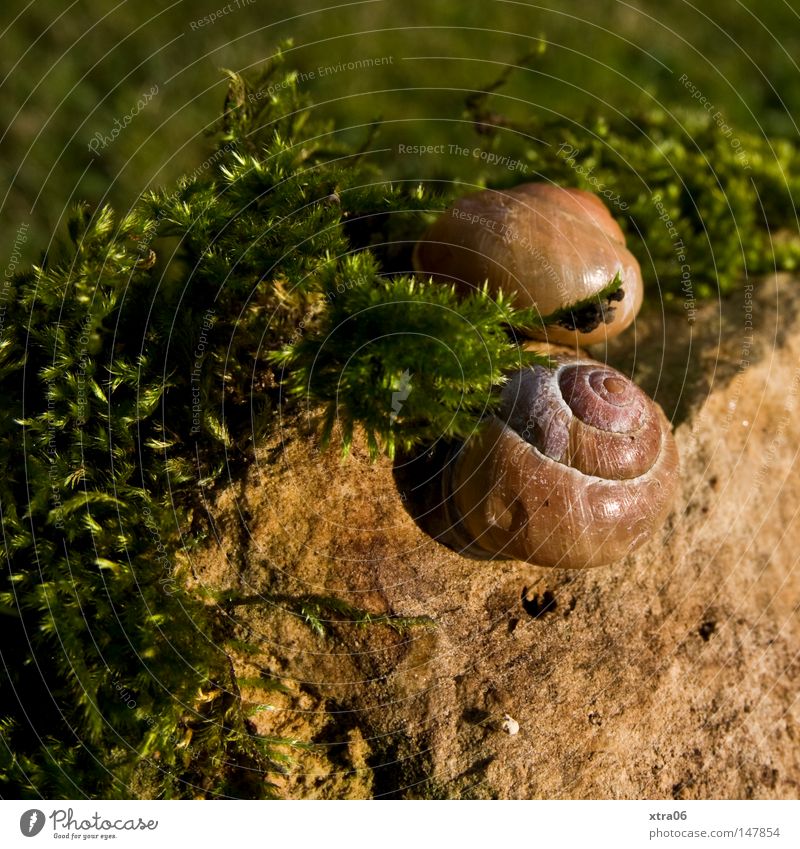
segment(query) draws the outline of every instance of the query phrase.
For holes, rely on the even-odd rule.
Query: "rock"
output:
[[[217,542],[196,554],[193,571],[201,584],[264,596],[264,602],[236,608],[237,635],[260,647],[260,654],[236,661],[245,675],[249,663],[283,677],[290,690],[254,718],[258,732],[301,738],[313,744],[277,782],[288,797],[675,798],[797,798],[800,779],[800,620],[800,479],[797,453],[800,442],[800,281],[784,276],[767,279],[734,300],[700,306],[694,325],[681,313],[652,308],[641,316],[634,331],[593,354],[634,377],[662,406],[673,422],[681,456],[681,491],[663,531],[628,559],[592,571],[553,571],[516,563],[465,560],[427,537],[406,514],[387,459],[371,464],[362,445],[343,461],[336,452],[321,452],[300,427],[288,426],[260,447],[244,477],[217,493],[209,508]],[[371,613],[433,618],[436,628],[347,625],[333,612],[332,636],[319,637],[284,600],[300,596],[334,597]],[[508,734],[491,732],[505,715]]]
[[[502,726],[501,727],[504,732],[511,736],[518,734],[520,729],[519,723],[512,717],[509,714],[505,714],[503,720]]]

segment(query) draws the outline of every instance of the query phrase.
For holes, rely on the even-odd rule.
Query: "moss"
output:
[[[338,418],[346,448],[356,427],[365,430],[373,455],[465,436],[496,403],[503,372],[524,361],[509,327],[523,327],[534,318],[482,292],[462,300],[450,289],[398,273],[408,264],[395,245],[411,242],[424,226],[423,215],[447,205],[457,186],[433,194],[407,183],[396,187],[366,163],[360,144],[340,145],[328,124],[315,122],[279,58],[254,79],[232,73],[214,147],[206,162],[170,187],[149,193],[126,215],[79,204],[71,215],[64,242],[11,282],[0,347],[0,464],[0,503],[9,569],[0,580],[0,648],[9,673],[0,683],[0,783],[6,796],[270,796],[291,744],[257,736],[248,721],[231,658],[236,644],[223,603],[188,591],[191,548],[199,543],[196,516],[207,490],[246,463],[253,444],[288,406],[323,405],[326,436]],[[651,276],[674,298],[689,297],[679,267],[688,262],[691,297],[732,290],[744,274],[794,266],[800,250],[788,203],[798,195],[791,146],[747,137],[751,170],[745,171],[725,138],[701,115],[677,128],[656,111],[613,122],[594,115],[579,128],[560,119],[534,124],[573,148],[569,157],[537,146],[524,153],[542,176],[592,189],[600,179],[629,205],[621,219]],[[498,148],[521,141],[510,122],[493,119],[480,96],[472,102],[473,118]],[[392,775],[372,760],[376,794],[426,777]],[[297,599],[308,624],[320,627],[331,600]],[[570,321],[602,321],[613,301],[584,307]],[[357,611],[359,619],[400,627],[409,623]]]
[[[286,746],[254,735],[243,708],[231,655],[238,650],[222,604],[187,590],[191,549],[197,542],[191,516],[201,511],[205,491],[245,462],[253,439],[270,427],[286,398],[282,395],[283,364],[297,362],[292,387],[301,387],[308,361],[333,322],[374,306],[386,322],[439,340],[463,358],[482,345],[487,352],[464,381],[443,367],[434,381],[415,360],[416,394],[394,420],[391,400],[395,376],[408,364],[404,350],[380,346],[385,324],[378,320],[323,350],[311,384],[312,397],[325,399],[333,416],[335,377],[354,341],[375,347],[353,361],[353,377],[339,401],[345,422],[366,427],[375,449],[427,439],[455,411],[455,432],[470,428],[503,368],[518,357],[503,328],[513,309],[482,295],[461,306],[453,294],[424,283],[382,277],[380,244],[399,219],[436,203],[416,189],[397,189],[363,164],[359,149],[336,145],[326,125],[314,124],[280,58],[251,80],[232,73],[214,148],[205,164],[170,187],[149,193],[125,216],[80,204],[69,218],[66,239],[31,270],[17,276],[0,346],[0,374],[4,416],[0,425],[0,500],[9,566],[0,586],[4,621],[0,644],[10,675],[1,682],[0,780],[5,794],[74,798],[80,796],[263,796],[272,793],[271,775],[284,768]],[[310,624],[320,626],[320,599],[297,600]],[[359,612],[360,621],[404,627],[412,623]],[[347,225],[358,217],[364,220],[354,244]]]
[[[527,163],[525,180],[544,179],[566,186],[576,186],[600,195],[625,231],[629,247],[641,263],[646,284],[655,298],[686,303],[738,290],[746,278],[779,270],[791,271],[799,267],[800,247],[796,210],[800,196],[800,182],[795,145],[789,141],[732,129],[717,110],[676,108],[669,111],[643,104],[624,113],[591,111],[569,116],[543,111],[520,121],[503,114],[496,101],[497,92],[510,76],[506,74],[467,101],[467,115],[497,156]],[[547,51],[538,51],[531,59],[537,68],[547,69]]]

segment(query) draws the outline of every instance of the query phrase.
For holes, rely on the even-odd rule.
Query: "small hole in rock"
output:
[[[715,632],[716,628],[716,623],[713,621],[707,621],[702,624],[698,630],[699,634],[704,641],[708,641],[711,635]]]
[[[552,591],[548,590],[544,591],[541,597],[537,594],[529,594],[528,588],[524,587],[522,592],[521,599],[522,607],[527,614],[534,618],[539,618],[547,613],[555,611],[557,605],[555,596]]]

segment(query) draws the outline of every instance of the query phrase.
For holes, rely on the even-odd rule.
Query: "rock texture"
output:
[[[253,597],[252,603],[234,607],[237,634],[261,649],[237,662],[243,677],[269,670],[283,678],[288,692],[268,694],[245,688],[245,697],[262,705],[253,720],[259,732],[310,741],[278,783],[288,797],[685,798],[796,798],[800,790],[800,569],[800,475],[800,283],[783,277],[766,280],[727,303],[702,305],[692,325],[684,314],[647,311],[630,335],[593,354],[634,377],[662,406],[674,424],[682,463],[682,488],[663,532],[632,557],[592,571],[553,571],[511,562],[482,563],[461,558],[425,536],[405,511],[387,459],[371,464],[359,447],[344,461],[334,452],[321,452],[303,428],[290,424],[265,443],[244,475],[218,492],[208,506],[212,542],[194,557],[196,583]],[[374,613],[430,617],[436,626],[415,625],[399,633],[382,623],[356,627],[332,612],[328,637],[318,635],[288,599],[311,595],[333,597]],[[506,713],[520,725],[514,735],[503,730]]]

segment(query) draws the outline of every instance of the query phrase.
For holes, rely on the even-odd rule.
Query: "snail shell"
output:
[[[454,284],[466,293],[488,282],[490,293],[516,294],[516,307],[536,309],[543,318],[585,301],[582,308],[558,317],[554,324],[529,330],[530,335],[553,342],[584,345],[601,342],[619,333],[632,323],[642,303],[643,289],[640,265],[626,246],[623,232],[601,200],[589,192],[542,183],[528,183],[509,190],[485,190],[461,198],[435,221],[415,247],[413,262],[417,271]],[[620,273],[622,287],[605,300],[596,296]]]
[[[610,563],[632,552],[661,527],[669,510],[678,480],[678,454],[668,421],[660,407],[622,373],[591,359],[559,356],[553,369],[538,365],[517,371],[503,388],[501,412],[488,420],[480,431],[463,443],[443,472],[441,542],[466,555],[482,559],[517,559],[542,566],[580,568]]]

